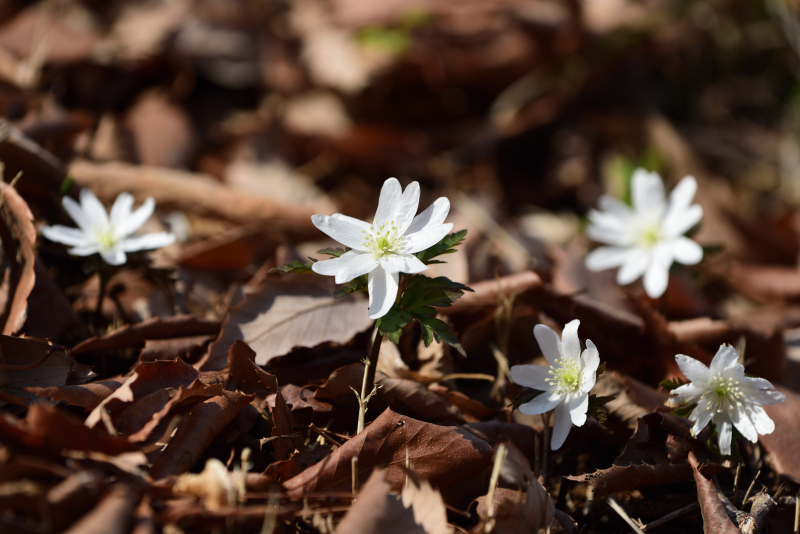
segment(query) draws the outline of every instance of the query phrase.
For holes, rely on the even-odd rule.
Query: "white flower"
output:
[[[587,269],[595,271],[618,267],[617,282],[622,285],[629,284],[644,274],[644,289],[651,298],[658,298],[665,292],[668,282],[668,272],[673,261],[687,265],[694,265],[702,260],[703,248],[683,234],[699,222],[703,214],[702,206],[692,204],[698,185],[692,176],[687,176],[672,190],[668,202],[665,198],[663,182],[657,172],[650,173],[643,169],[637,169],[632,176],[632,208],[612,197],[603,194],[598,202],[602,211],[593,210],[589,212],[590,225],[586,234],[593,240],[610,246],[599,247],[586,256]]]
[[[586,422],[589,399],[589,392],[596,382],[596,372],[600,362],[598,350],[590,340],[586,340],[586,349],[581,352],[581,347],[577,332],[580,322],[574,319],[564,327],[561,341],[556,332],[541,323],[534,328],[534,335],[549,366],[535,365],[521,365],[513,366],[510,371],[511,378],[515,383],[543,392],[531,401],[519,406],[520,412],[529,415],[542,414],[555,408],[551,446],[552,451],[559,449],[564,442],[573,423],[577,426],[582,426]]]
[[[104,207],[90,189],[84,187],[80,193],[80,204],[71,198],[65,196],[62,201],[64,209],[77,224],[78,228],[56,225],[52,226],[40,225],[39,230],[47,239],[71,246],[69,253],[78,256],[88,256],[99,252],[104,261],[111,265],[123,265],[126,261],[126,252],[131,252],[159,248],[173,243],[176,239],[173,234],[164,232],[130,236],[147,221],[154,211],[155,204],[153,198],[148,198],[137,210],[132,212],[134,197],[126,192],[121,193],[115,201],[109,215]]]
[[[776,425],[761,406],[776,404],[786,400],[786,396],[782,393],[774,391],[772,384],[765,379],[745,377],[744,366],[738,362],[739,356],[734,347],[722,344],[708,368],[702,363],[686,355],[677,355],[676,360],[681,370],[691,382],[672,390],[674,396],[667,400],[667,406],[674,406],[698,404],[688,418],[695,423],[691,431],[696,435],[713,419],[719,434],[719,447],[723,455],[731,454],[732,424],[746,438],[752,442],[756,442],[759,434],[768,434],[774,431]]]
[[[312,216],[312,222],[317,228],[352,250],[346,252],[338,258],[315,262],[311,268],[318,274],[335,276],[336,283],[345,283],[368,272],[369,316],[374,319],[384,316],[391,308],[397,296],[400,273],[419,273],[428,267],[413,254],[426,249],[437,243],[451,231],[453,224],[443,224],[450,207],[449,200],[444,197],[439,198],[423,212],[415,217],[419,201],[420,189],[417,182],[413,182],[403,191],[399,182],[394,178],[388,178],[381,189],[378,207],[372,224],[337,213],[331,216],[317,214]]]

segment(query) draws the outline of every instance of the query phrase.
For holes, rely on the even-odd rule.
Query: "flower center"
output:
[[[662,234],[660,226],[655,224],[648,227],[640,234],[639,239],[640,244],[645,247],[650,248],[654,246],[661,241]]]
[[[702,398],[707,398],[709,402],[708,409],[721,413],[725,412],[734,405],[742,405],[741,401],[742,393],[739,387],[739,381],[730,377],[726,378],[719,373],[711,379],[707,386],[706,392],[702,396]]]
[[[370,228],[371,234],[363,229],[364,239],[363,243],[367,251],[379,258],[391,254],[396,254],[399,250],[404,238],[403,236],[398,236],[398,229],[393,221],[383,223],[378,227],[371,225]]]
[[[547,379],[547,383],[552,387],[551,391],[560,395],[564,395],[580,391],[581,379],[580,364],[571,358],[563,358],[554,360],[555,366],[551,366],[549,373],[552,378]]]
[[[103,250],[110,250],[114,248],[118,240],[113,225],[110,224],[106,227],[95,227],[95,233],[97,242]]]

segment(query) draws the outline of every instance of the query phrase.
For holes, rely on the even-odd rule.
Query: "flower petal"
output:
[[[124,220],[115,225],[114,229],[118,237],[123,238],[128,236],[137,230],[153,215],[155,204],[153,197],[148,197],[139,208],[134,211]]]
[[[623,265],[631,254],[631,250],[628,248],[603,246],[596,249],[591,252],[586,256],[585,261],[587,269],[595,272],[617,267]]]
[[[673,259],[669,247],[662,245],[657,245],[654,250],[651,262],[646,271],[644,276],[643,283],[647,295],[651,298],[658,298],[663,295],[666,290],[669,279],[669,269]]]
[[[643,168],[639,168],[634,171],[632,178],[632,199],[633,207],[639,215],[645,215],[649,218],[660,219],[665,209],[665,202],[664,185],[662,180],[658,173],[654,172],[649,172]]]
[[[407,229],[405,233],[410,234],[418,232],[429,227],[434,227],[443,224],[449,212],[450,206],[449,199],[445,197],[440,197],[433,202],[428,208],[415,217]]]
[[[400,204],[397,207],[393,216],[394,225],[397,229],[397,235],[404,235],[415,217],[419,206],[420,188],[419,183],[415,181],[408,185],[402,195]]]
[[[40,233],[49,240],[71,246],[78,246],[91,244],[93,242],[80,229],[59,225],[48,226],[40,224],[39,229]]]
[[[662,223],[662,232],[667,237],[676,237],[684,234],[698,223],[703,218],[703,208],[699,205],[695,204],[685,209],[677,210],[665,217]]]
[[[522,413],[528,415],[536,415],[548,412],[556,407],[563,400],[561,396],[551,392],[543,392],[528,402],[520,405],[519,410]]]
[[[718,437],[718,441],[720,452],[724,455],[731,455],[732,427],[731,423],[727,421],[720,421],[718,425],[717,424],[719,434]]]
[[[744,407],[753,423],[758,434],[764,435],[772,433],[775,429],[775,425],[773,421],[762,407],[755,405],[749,404]]]
[[[716,411],[710,408],[708,400],[702,397],[698,402],[697,406],[689,416],[689,419],[695,423],[691,429],[695,436],[699,434],[708,424],[715,415]]]
[[[348,261],[343,262],[335,276],[335,282],[339,284],[348,282],[359,276],[372,272],[380,265],[380,261],[372,254],[366,253],[352,255]]]
[[[437,243],[449,233],[453,227],[453,223],[448,223],[442,225],[429,227],[414,233],[403,236],[403,242],[401,250],[402,253],[416,253],[431,247]]]
[[[415,274],[421,272],[429,268],[424,263],[415,256],[410,254],[391,254],[382,257],[380,260],[381,265],[387,272],[394,273],[399,273],[399,272]]]
[[[398,207],[402,200],[403,192],[402,187],[397,179],[392,177],[386,180],[381,189],[378,206],[373,222],[373,226],[380,226],[383,222],[392,220]]]
[[[687,175],[677,184],[670,194],[669,199],[669,206],[670,210],[675,209],[684,209],[689,207],[693,202],[697,189],[697,183],[694,177],[690,175]]]
[[[367,250],[364,244],[365,236],[362,229],[358,226],[350,221],[325,215],[317,214],[311,217],[313,224],[320,230],[335,240],[354,250],[363,251]]]
[[[159,232],[157,233],[151,233],[127,238],[118,243],[118,248],[125,252],[132,252],[144,250],[151,250],[160,248],[171,244],[175,242],[176,238],[174,234],[167,232]]]
[[[366,222],[359,219],[338,213],[334,213],[331,217],[337,219],[348,222],[366,232],[371,232],[372,228],[370,224]]]
[[[331,258],[332,259],[318,261],[312,264],[311,269],[316,273],[321,275],[334,276],[339,272],[344,264],[353,259],[356,255],[365,253],[350,250],[346,252],[339,257]]]
[[[709,368],[699,361],[686,355],[680,354],[675,356],[676,361],[682,373],[692,382],[704,382],[710,378],[710,373]]]
[[[589,403],[589,393],[583,393],[583,394],[570,398],[567,404],[569,409],[571,421],[575,426],[582,426],[586,422]]]
[[[732,407],[729,415],[733,424],[745,438],[754,443],[758,440],[758,432],[744,409],[740,409],[740,407],[733,403],[731,403]]]
[[[516,365],[510,368],[510,376],[513,382],[519,385],[542,391],[548,391],[551,387],[546,381],[551,378],[552,367],[540,365]]]
[[[557,333],[546,325],[538,324],[534,328],[533,333],[545,358],[550,365],[555,365],[555,360],[560,359],[562,354],[562,344]]]
[[[108,215],[104,206],[90,189],[85,186],[80,192],[80,201],[82,210],[92,222],[92,226],[98,225],[107,226],[108,222]]]
[[[100,248],[98,244],[94,243],[89,244],[77,246],[68,250],[69,254],[76,256],[89,256],[99,252]]]
[[[553,425],[551,443],[551,450],[557,450],[562,446],[566,439],[572,426],[572,422],[569,410],[566,402],[560,402],[555,408],[553,419]]]
[[[675,239],[671,242],[672,254],[676,262],[686,265],[694,265],[700,262],[703,257],[703,250],[701,246],[691,239],[682,236]]]
[[[590,391],[595,384],[596,380],[596,372],[600,363],[599,352],[591,340],[586,339],[586,347],[581,356],[583,365],[581,371],[581,390],[585,392]]]
[[[771,405],[780,403],[786,401],[786,395],[780,392],[772,390],[752,390],[746,393],[752,402],[762,405]]]
[[[687,404],[695,404],[705,391],[700,387],[692,383],[687,383],[671,391],[671,397],[666,400],[666,406],[675,407]]]
[[[624,221],[624,220],[628,219],[634,215],[634,213],[630,206],[616,198],[609,195],[601,195],[598,201],[598,205],[602,210],[611,214]]]
[[[631,283],[643,275],[646,271],[651,261],[651,256],[649,252],[639,248],[636,248],[631,250],[627,259],[618,272],[616,279],[618,284],[622,285],[626,285]]]
[[[379,264],[376,268],[370,271],[368,279],[369,303],[369,317],[373,319],[377,319],[385,315],[392,307],[395,302],[398,290],[399,277],[399,273],[387,273]]]
[[[70,197],[66,196],[62,198],[62,205],[67,213],[84,232],[93,232],[95,223],[76,201]]]
[[[561,340],[562,344],[561,348],[562,356],[573,360],[576,362],[580,362],[581,349],[580,342],[578,335],[578,330],[580,323],[579,319],[575,319],[566,324],[562,332]]]
[[[738,362],[739,354],[733,346],[726,344],[722,344],[712,360],[710,367],[710,375],[715,376],[730,368],[734,368],[735,366],[742,367]]]
[[[119,266],[117,265],[122,265],[126,262],[127,258],[125,252],[117,248],[110,250],[103,250],[99,252],[104,261],[110,265]]]
[[[109,217],[110,223],[117,228],[121,227],[131,215],[134,202],[134,198],[129,192],[122,192],[117,197],[111,209]]]

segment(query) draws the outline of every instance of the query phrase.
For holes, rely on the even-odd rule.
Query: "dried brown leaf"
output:
[[[704,534],[737,534],[742,532],[729,518],[718,495],[718,490],[714,483],[706,478],[702,473],[702,467],[699,463],[694,454],[690,453],[689,458],[695,482],[697,486],[698,498],[703,518],[704,528]]]
[[[7,335],[20,331],[26,319],[27,301],[35,283],[35,257],[33,249],[37,234],[33,222],[33,216],[27,204],[12,186],[0,181],[0,238],[2,242],[4,262],[8,263],[3,276],[3,283],[0,289],[6,295],[3,305],[0,309],[0,322],[3,326],[2,333]]]
[[[787,478],[796,484],[800,484],[800,449],[798,445],[800,441],[800,429],[798,425],[798,413],[800,413],[800,395],[795,392],[777,385],[775,389],[785,394],[787,398],[785,402],[763,407],[775,424],[775,431],[770,434],[758,436],[760,441],[768,453],[767,459],[774,470],[780,475]]]

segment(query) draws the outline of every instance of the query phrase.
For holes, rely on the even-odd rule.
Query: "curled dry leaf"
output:
[[[407,453],[413,469],[420,477],[443,491],[452,486],[474,477],[491,464],[491,448],[487,443],[461,428],[440,426],[406,417],[387,409],[363,431],[338,448],[324,460],[284,483],[286,489],[290,496],[297,498],[305,494],[321,491],[349,489],[351,481],[351,458],[358,456],[359,479],[364,483],[367,474],[376,468],[386,466],[386,477],[394,489],[401,488],[405,480],[405,473],[400,466],[405,465]]]
[[[29,207],[13,187],[0,180],[0,238],[2,242],[4,263],[8,262],[8,266],[4,268],[3,283],[0,287],[0,293],[5,294],[4,304],[0,309],[0,324],[3,324],[2,334],[11,334],[20,330],[26,321],[27,300],[35,284],[35,258],[33,247],[36,237],[36,230],[33,224],[33,217]],[[2,174],[2,166],[0,166],[0,177]]]
[[[692,439],[690,433],[691,424],[686,420],[667,414],[651,413],[641,417],[638,421],[635,433],[628,441],[622,453],[610,468],[599,470],[593,473],[566,477],[571,480],[589,483],[600,497],[613,493],[657,485],[671,484],[691,479],[693,470],[688,461],[688,454],[692,451],[705,461],[701,469],[704,474],[713,474],[724,470],[724,466],[712,462],[704,444],[707,430],[702,433],[698,439]]]
[[[786,402],[763,407],[767,413],[774,422],[776,430],[769,434],[759,436],[759,440],[769,454],[767,458],[771,466],[779,474],[796,484],[800,484],[800,449],[798,445],[800,441],[800,431],[797,424],[797,417],[800,412],[800,394],[780,386],[776,386],[776,390],[786,394]]]
[[[155,461],[150,471],[151,478],[158,479],[187,471],[202,455],[214,439],[239,413],[254,397],[236,392],[225,391],[221,394],[195,406],[189,414],[181,423],[165,449]]]
[[[110,380],[106,381],[77,385],[55,386],[44,388],[35,387],[27,388],[30,392],[41,398],[48,398],[56,402],[63,402],[67,405],[72,406],[79,406],[88,411],[92,410],[122,385],[122,380]]]
[[[71,534],[125,534],[129,533],[134,520],[134,514],[144,494],[144,487],[124,482],[118,482],[112,486],[104,497],[94,508],[65,532]]]
[[[94,351],[109,350],[133,347],[143,347],[148,340],[163,340],[190,336],[217,335],[220,329],[220,323],[217,321],[202,319],[189,315],[180,315],[166,318],[156,317],[134,324],[125,325],[103,336],[90,338],[76,345],[71,352],[76,355]]]
[[[547,527],[555,515],[555,506],[546,489],[532,476],[528,486],[525,492],[499,487],[495,488],[492,505],[492,516],[495,522],[493,532],[500,534],[521,534],[527,532],[536,532]],[[475,500],[477,504],[476,512],[484,523],[490,518],[487,496],[482,496]]]
[[[714,483],[706,478],[702,473],[702,467],[693,453],[690,453],[688,458],[697,487],[698,499],[703,517],[704,529],[704,534],[738,534],[742,532],[729,518],[718,495],[718,490]]]
[[[391,483],[386,480],[386,470],[377,468],[372,473],[366,483],[361,489],[354,504],[337,527],[335,533],[342,534],[354,532],[396,534],[444,534],[454,532],[447,523],[446,510],[441,494],[424,481],[413,480],[417,477],[410,477],[400,496],[393,494]]]
[[[339,299],[333,298],[334,284],[326,277],[306,276],[282,279],[277,277],[268,278],[257,292],[247,296],[242,303],[231,310],[223,323],[219,338],[210,346],[208,358],[200,365],[200,370],[217,370],[223,367],[228,349],[237,339],[245,341],[256,353],[256,363],[263,366],[273,358],[287,354],[295,347],[313,347],[326,342],[345,343],[372,325],[373,320],[369,318],[367,302],[362,295],[349,295]]]
[[[82,383],[87,381],[92,374],[89,366],[78,364],[72,356],[63,349],[36,340],[2,335],[0,339],[0,393],[7,393],[25,400],[33,398],[36,393],[26,388],[38,388]],[[0,405],[5,404],[0,396]]]

